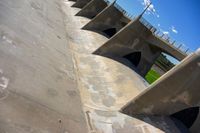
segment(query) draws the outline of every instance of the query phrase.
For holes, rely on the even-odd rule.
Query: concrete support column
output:
[[[104,44],[93,53],[96,54],[104,56],[108,55],[115,56],[123,56],[133,51],[134,48],[137,47],[137,49],[140,49],[141,45],[138,45],[145,43],[143,38],[142,40],[141,37],[146,38],[151,35],[153,34],[137,20],[134,20],[128,24],[116,34]]]
[[[82,8],[83,9],[79,11],[76,15],[77,16],[81,16],[89,18],[93,18],[98,14],[109,5],[103,0],[91,0],[87,5]]]
[[[200,51],[198,51],[185,59],[178,65],[171,70],[163,76],[157,81],[153,84],[145,91],[141,94],[135,98],[122,108],[122,112],[129,115],[143,114],[152,115],[171,115],[184,109],[186,109],[192,107],[200,106],[200,93],[198,93],[200,90],[200,81],[199,83],[200,75]],[[198,126],[199,131],[200,126]]]
[[[161,52],[161,50],[146,42],[145,39],[152,35],[152,34],[146,27],[141,24],[139,20],[135,20],[130,23],[125,27],[109,40],[102,46],[93,53],[96,54],[113,58],[118,57],[123,57],[129,54],[136,52],[141,52],[141,58],[138,66],[136,66],[138,70],[138,72],[141,76],[145,76],[147,72],[148,72],[155,61],[159,56]]]
[[[76,3],[71,6],[73,7],[82,8],[90,2],[92,0],[76,0]]]
[[[148,49],[143,49],[142,54],[141,60],[138,66],[137,65],[137,69],[139,73],[142,77],[145,77],[146,75],[150,70],[153,65],[157,59],[161,54],[161,50],[158,49],[157,51],[153,52],[146,50]]]
[[[87,24],[82,28],[86,30],[98,31],[96,32],[101,32],[108,29],[113,28],[115,28],[117,32],[118,31],[128,23],[130,22],[130,20],[124,16],[122,12],[117,9],[114,4],[113,2],[112,4],[107,7],[102,11],[94,18]]]

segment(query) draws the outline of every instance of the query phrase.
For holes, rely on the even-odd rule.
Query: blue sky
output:
[[[176,40],[179,45],[179,43],[185,45],[185,48],[190,48],[192,52],[193,51],[200,47],[200,0],[151,0],[153,7],[150,8],[156,11],[155,12],[151,11],[146,13],[144,16],[152,25],[159,29],[166,34],[170,34],[169,35],[172,40]],[[139,14],[143,11],[145,5],[144,3],[149,0],[117,0],[117,3],[120,5],[131,14],[135,16]]]
[[[176,40],[177,44],[181,44],[186,45],[182,48],[185,49],[190,48],[191,51],[195,51],[196,49],[200,47],[200,0],[151,0],[152,4],[154,4],[150,7],[152,11],[147,11],[147,12],[144,16],[152,25],[166,34],[168,34],[172,40]],[[135,16],[136,16],[142,12],[145,6],[145,4],[150,0],[117,0],[117,3],[120,5],[127,11],[131,14]]]

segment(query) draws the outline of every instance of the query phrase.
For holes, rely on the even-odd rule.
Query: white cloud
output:
[[[164,36],[165,35],[169,35],[170,33],[167,31],[163,31]]]
[[[146,13],[148,14],[152,14],[151,13],[157,17],[158,19],[160,17],[158,13],[156,11],[156,9],[155,9],[153,4],[151,4],[148,9]],[[142,6],[143,4],[145,9],[151,2],[151,0],[143,0],[142,2]]]
[[[171,31],[176,34],[178,34],[178,32],[173,25],[172,27],[171,25]]]
[[[164,30],[160,28],[158,29],[165,35],[169,35],[171,33],[168,31]],[[160,26],[160,24],[157,25]]]
[[[199,53],[200,53],[200,46],[196,51]]]

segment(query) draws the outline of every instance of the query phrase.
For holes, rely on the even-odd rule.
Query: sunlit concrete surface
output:
[[[65,1],[63,7],[66,16],[65,17],[67,36],[73,50],[75,59],[79,86],[81,96],[84,110],[85,112],[88,125],[89,132],[106,133],[143,133],[147,132],[156,133],[180,133],[180,131],[169,117],[159,117],[151,116],[153,117],[138,115],[140,116],[131,117],[118,112],[123,105],[142,92],[149,86],[143,78],[138,74],[131,69],[118,62],[111,59],[96,55],[90,53],[93,52],[105,43],[109,39],[99,34],[94,32],[83,30],[79,30],[91,20],[85,17],[73,16],[81,10],[77,8],[71,8],[74,2]]]
[[[82,9],[71,7],[74,3],[73,1],[63,0],[16,0],[1,0],[0,3],[0,133],[96,133],[182,133],[172,119],[167,116],[153,116],[141,115],[129,116],[119,112],[122,107],[146,89],[149,85],[141,76],[128,67],[114,60],[105,57],[91,54],[109,40],[106,37],[94,32],[83,30],[80,29],[90,21],[90,19],[78,16],[74,16]],[[182,128],[186,133],[188,131]]]
[[[73,57],[69,43],[66,38],[66,34],[63,17],[63,13],[61,9],[61,1],[57,0],[1,0],[0,3],[0,133],[71,133],[86,132],[87,126],[82,108],[79,92],[77,86],[77,81],[74,69]]]

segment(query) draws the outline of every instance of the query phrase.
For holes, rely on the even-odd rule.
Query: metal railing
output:
[[[192,53],[191,52],[188,47],[187,47],[184,45],[180,43],[175,42],[177,41],[171,40],[171,38],[170,37],[162,32],[156,28],[145,19],[146,18],[141,17],[140,20],[141,23],[145,26],[157,37],[161,39],[165,42],[169,44],[175,48],[176,49],[183,53],[188,54]],[[114,5],[118,10],[124,14],[124,16],[125,16],[131,20],[134,20],[135,18],[134,16],[130,14],[118,4],[115,1]],[[108,0],[103,0],[108,4],[112,3]]]
[[[104,0],[109,6],[110,2],[109,0],[108,0]]]
[[[130,14],[118,4],[115,2],[114,5],[118,10],[124,14],[124,16],[125,16],[132,20],[133,18],[134,20],[134,16]]]
[[[169,36],[169,35],[164,34],[164,33],[157,29],[148,22],[145,18],[141,17],[140,20],[141,23],[151,31],[154,35],[162,40],[167,43],[174,47],[176,49],[183,53],[187,54],[187,56],[190,52],[189,48],[184,45],[185,44],[178,43],[174,40],[172,40]]]

